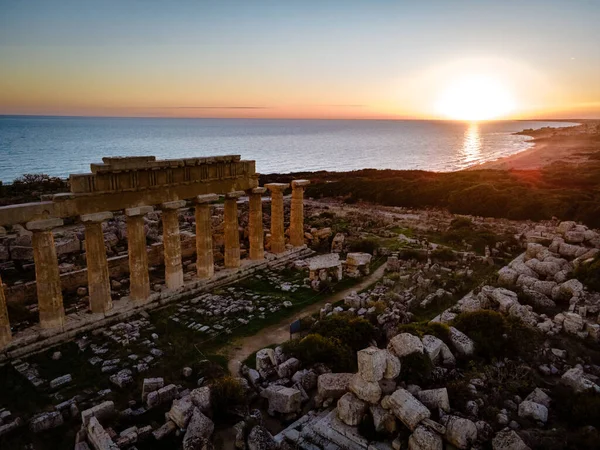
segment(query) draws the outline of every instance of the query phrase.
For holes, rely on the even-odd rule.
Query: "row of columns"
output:
[[[273,183],[247,191],[236,191],[225,194],[224,213],[224,223],[225,269],[235,269],[241,266],[237,200],[243,195],[249,195],[249,259],[257,261],[265,258],[262,204],[262,196],[268,189],[271,193],[271,253],[281,253],[285,250],[283,191],[290,186],[286,183]],[[26,226],[32,233],[40,326],[46,329],[63,329],[65,319],[58,262],[52,229],[63,225],[62,219],[51,218],[29,222]],[[85,228],[85,242],[90,310],[94,313],[105,313],[112,309],[111,288],[102,223],[114,217],[111,212],[99,212],[80,216]],[[144,216],[155,209],[151,205],[125,209],[127,231],[130,277],[130,300],[137,303],[146,302],[150,295],[150,285],[144,221]],[[186,205],[185,199],[163,203],[158,207],[162,212],[165,275],[165,282],[168,289],[177,289],[184,286],[178,211]],[[198,195],[194,200],[196,225],[197,275],[199,279],[210,279],[214,274],[214,266],[211,215],[211,204],[218,200],[217,194]],[[305,186],[310,183],[305,180],[292,181],[292,196],[290,220],[290,243],[295,247],[304,245],[303,214],[303,195]],[[0,350],[11,340],[10,327],[4,291],[0,278]]]

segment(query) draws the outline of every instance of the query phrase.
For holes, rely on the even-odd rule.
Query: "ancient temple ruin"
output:
[[[238,200],[242,195],[249,198],[249,256],[243,267],[259,268],[265,259],[261,195],[269,190],[271,194],[270,253],[282,257],[304,247],[303,212],[303,193],[308,180],[296,180],[291,183],[292,192],[289,245],[286,249],[283,193],[290,185],[286,183],[272,183],[260,188],[254,161],[242,160],[239,155],[160,160],[152,156],[128,157],[105,157],[102,164],[91,164],[91,173],[69,175],[71,192],[54,195],[39,202],[0,207],[0,226],[20,224],[33,233],[32,240],[39,314],[39,325],[12,336],[6,304],[12,300],[0,288],[0,360],[15,357],[72,337],[79,332],[99,327],[123,318],[142,308],[149,308],[177,300],[184,293],[215,287],[215,279],[233,281],[241,267],[238,215]],[[52,230],[63,225],[64,218],[78,218],[85,228],[85,245],[90,312],[65,316],[57,255]],[[112,218],[115,211],[126,215],[130,285],[130,296],[116,308],[113,304],[102,223]],[[151,293],[144,217],[155,209],[160,209],[162,219],[166,291],[158,293]],[[195,207],[196,230],[197,280],[186,284],[183,275],[178,210],[191,204]],[[210,204],[218,200],[219,195],[224,196],[224,270],[215,276]]]

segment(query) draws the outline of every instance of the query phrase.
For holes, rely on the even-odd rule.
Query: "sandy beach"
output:
[[[537,130],[525,130],[519,133],[524,135],[531,136],[534,146],[530,149],[510,156],[471,167],[467,170],[491,169],[498,170],[535,170],[556,162],[560,162],[580,164],[588,161],[594,154],[596,159],[600,150],[600,120],[572,120],[581,124],[566,128],[545,128]]]

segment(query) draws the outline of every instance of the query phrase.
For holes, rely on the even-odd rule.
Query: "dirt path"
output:
[[[284,342],[289,339],[289,324],[298,318],[318,312],[325,303],[334,303],[343,299],[353,291],[361,291],[383,277],[386,265],[384,263],[381,267],[364,279],[357,285],[336,293],[331,296],[316,303],[312,304],[297,312],[294,316],[286,318],[278,323],[261,330],[256,335],[244,337],[240,340],[233,343],[230,349],[228,367],[230,373],[237,374],[242,362],[253,353],[272,344],[279,344]]]

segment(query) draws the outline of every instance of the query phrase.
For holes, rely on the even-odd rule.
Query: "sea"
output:
[[[254,119],[119,118],[23,116],[0,116],[0,180],[6,184],[25,173],[40,173],[63,177],[73,173],[90,172],[90,163],[99,163],[104,156],[155,155],[159,160],[203,156],[238,154],[244,159],[256,160],[256,172],[267,174],[306,171],[348,171],[366,168],[442,171],[454,171],[524,151],[532,146],[530,137],[513,133],[530,128],[571,126],[576,124],[563,122],[529,121],[462,122],[407,120],[322,120]]]

